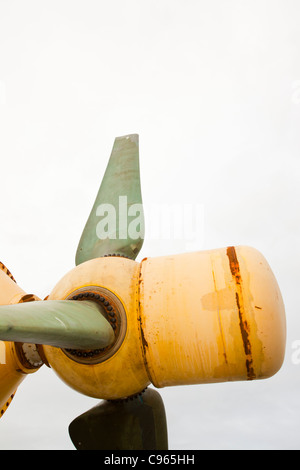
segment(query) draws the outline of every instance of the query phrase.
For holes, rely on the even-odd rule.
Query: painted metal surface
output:
[[[86,364],[77,357],[70,358],[62,349],[45,346],[43,348],[47,361],[65,383],[82,393],[96,398],[111,399],[116,399],[129,396],[142,391],[150,382],[144,364],[141,343],[139,324],[137,320],[139,305],[139,263],[126,258],[112,257],[103,257],[86,262],[79,265],[64,276],[49,295],[49,299],[65,299],[80,289],[88,289],[93,286],[110,291],[113,299],[115,295],[121,304],[126,318],[126,329],[123,341],[113,355],[103,362],[99,359],[99,363]]]
[[[284,306],[276,280],[265,258],[255,249],[241,246],[172,256],[148,259],[142,262],[140,293],[140,316],[144,339],[143,344],[144,357],[151,382],[158,387],[240,380],[250,380],[270,377],[280,369],[284,357],[286,332]]]
[[[144,236],[144,216],[142,208],[142,201],[140,181],[139,158],[139,139],[137,134],[116,137],[111,155],[97,196],[78,245],[76,256],[76,266],[88,260],[107,255],[122,255],[134,260],[142,247]],[[140,235],[134,231],[130,231],[130,224],[137,220],[141,223],[139,229]],[[105,226],[101,227],[100,217],[105,215]],[[141,212],[137,217],[136,210]]]
[[[81,287],[95,285],[112,292],[123,304],[127,325],[124,340],[115,353],[106,360],[89,365],[73,360],[58,348],[44,347],[45,355],[51,366],[63,380],[80,392],[98,398],[115,399],[129,396],[143,389],[151,382],[157,387],[177,385],[209,383],[237,380],[250,380],[269,377],[279,370],[283,361],[285,346],[285,312],[277,282],[266,260],[257,250],[247,247],[230,247],[221,249],[172,256],[144,259],[141,264],[122,258],[102,258],[82,264],[66,275],[50,294],[50,298],[65,298]]]

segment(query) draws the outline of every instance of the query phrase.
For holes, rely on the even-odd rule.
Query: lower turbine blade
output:
[[[163,401],[159,393],[152,389],[147,389],[142,393],[137,395],[123,400],[111,401],[103,401],[98,405],[75,419],[69,426],[69,433],[74,446],[79,450],[168,450],[168,444],[167,427],[166,416]]]
[[[90,349],[106,347],[114,341],[114,332],[109,323],[102,314],[99,305],[91,301],[53,300],[47,300],[11,305],[0,306],[0,340],[49,345],[64,348]]]

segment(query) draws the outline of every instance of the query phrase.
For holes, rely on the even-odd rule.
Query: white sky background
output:
[[[300,100],[300,3],[296,0],[131,0],[89,1],[67,0],[0,0],[0,162],[1,166],[0,237],[0,257],[25,291],[45,297],[62,276],[73,267],[77,244],[100,184],[115,137],[136,132],[140,137],[140,158],[143,198],[146,206],[146,240],[138,258],[189,251],[192,246],[185,240],[154,240],[147,236],[151,222],[149,205],[158,204],[199,204],[204,210],[203,232],[193,243],[195,250],[242,244],[254,246],[264,254],[277,277],[286,307],[288,333],[286,358],[280,373],[265,381],[169,388],[161,390],[168,416],[170,449],[299,449],[300,389],[300,366],[292,362],[292,343],[300,339],[299,292]],[[96,400],[81,395],[64,385],[51,370],[43,366],[40,371],[26,378],[0,423],[0,449],[74,449],[66,430],[72,419],[97,404]]]

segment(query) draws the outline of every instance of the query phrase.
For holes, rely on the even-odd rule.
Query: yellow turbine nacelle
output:
[[[277,282],[265,258],[256,249],[240,246],[185,254],[145,259],[140,263],[122,257],[103,257],[84,262],[68,273],[56,286],[50,294],[49,299],[72,299],[80,301],[87,298],[101,303],[106,309],[106,315],[115,329],[115,341],[113,345],[104,349],[82,351],[43,346],[44,355],[49,364],[68,385],[88,396],[104,399],[118,399],[138,393],[150,383],[157,387],[267,378],[277,372],[281,366],[284,358],[286,330],[284,306]]]

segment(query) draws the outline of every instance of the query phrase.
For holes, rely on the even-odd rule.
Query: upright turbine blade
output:
[[[9,341],[41,344],[64,348],[87,349],[103,348],[111,344],[114,340],[114,332],[108,321],[104,317],[101,312],[99,304],[89,301],[55,300],[46,300],[12,305],[0,306],[0,340]]]
[[[108,255],[117,255],[135,259],[142,247],[144,236],[144,218],[141,195],[139,161],[139,142],[137,133],[116,138],[108,164],[98,193],[91,212],[84,229],[79,243],[76,255],[76,266],[88,260]]]

